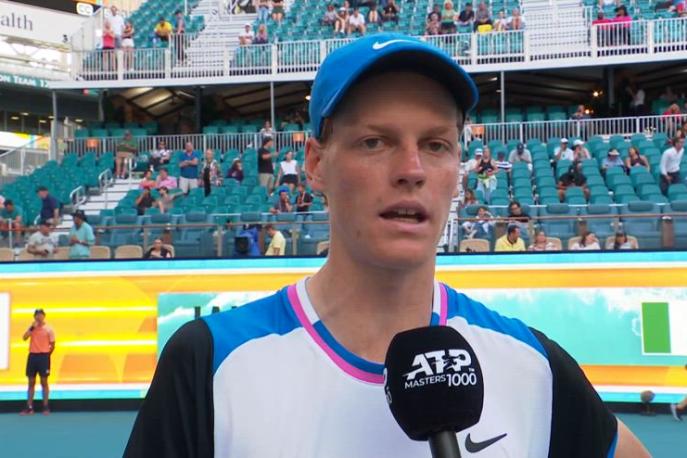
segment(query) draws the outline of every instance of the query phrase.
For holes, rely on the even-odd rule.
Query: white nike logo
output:
[[[414,41],[402,39],[394,39],[385,42],[379,43],[381,42],[375,42],[372,47],[375,50],[380,50],[390,45],[395,43],[402,42],[415,43]]]

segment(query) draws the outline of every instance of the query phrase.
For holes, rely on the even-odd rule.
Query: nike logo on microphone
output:
[[[470,453],[477,453],[483,450],[497,442],[507,436],[507,432],[503,434],[481,442],[473,442],[469,433],[465,441],[465,446],[466,450]]]
[[[380,50],[392,44],[402,42],[414,43],[414,41],[407,40],[403,39],[394,39],[385,42],[379,43],[381,42],[375,42],[372,47],[375,50]]]

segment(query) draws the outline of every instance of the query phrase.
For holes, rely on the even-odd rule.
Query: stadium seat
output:
[[[651,202],[630,202],[625,206],[621,207],[621,218],[625,232],[636,237],[643,248],[650,249],[657,249],[661,247],[661,234],[660,217],[632,218],[626,218],[627,215],[656,214],[660,213],[658,205]]]
[[[571,218],[550,220],[543,219],[540,223],[542,228],[548,236],[559,238],[565,244],[569,238],[575,234],[576,220],[572,217],[576,214],[568,204],[562,203],[545,205],[540,211],[540,216],[568,216]]]
[[[114,259],[141,259],[143,256],[143,250],[141,246],[137,245],[123,245],[117,247],[114,254]]]

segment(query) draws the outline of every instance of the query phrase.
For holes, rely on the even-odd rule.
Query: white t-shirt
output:
[[[57,238],[55,234],[50,234],[46,236],[39,232],[34,232],[29,238],[27,242],[27,248],[30,246],[37,250],[46,250],[49,254],[53,254],[58,244]]]
[[[362,14],[358,14],[358,16],[353,15],[349,16],[348,20],[350,25],[356,27],[357,27],[361,26],[365,24],[365,19],[363,15]]]
[[[644,105],[645,101],[645,94],[644,90],[640,89],[639,89],[635,95],[633,101],[633,105],[636,106]]]
[[[599,244],[600,243],[596,242],[583,246],[579,243],[581,242],[576,242],[571,246],[571,250],[576,251],[586,251],[599,250],[601,249]]]
[[[566,148],[566,149],[562,154],[560,158],[560,160],[570,160],[570,161],[574,160],[574,153],[570,148]],[[556,147],[554,151],[556,157],[562,149],[560,147]]]
[[[255,35],[253,30],[245,31],[245,28],[239,35],[240,38],[248,38],[252,40],[254,39],[254,35]]]
[[[280,231],[276,231],[272,238],[265,254],[267,256],[284,256],[286,249],[286,241],[283,235]],[[276,249],[277,253],[274,253]]]
[[[684,152],[684,147],[679,151],[672,147],[663,152],[660,162],[660,172],[662,175],[666,175],[669,173],[675,173],[680,171],[680,166],[681,162]]]
[[[109,17],[110,22],[113,30],[116,37],[121,37],[125,24],[124,18],[121,15],[117,14],[119,15]]]
[[[294,159],[290,160],[292,161],[284,161],[280,162],[280,167],[283,175],[297,175],[297,168],[298,162]]]

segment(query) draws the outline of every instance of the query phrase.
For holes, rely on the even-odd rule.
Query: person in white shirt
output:
[[[252,28],[252,24],[246,23],[243,31],[239,35],[239,44],[243,46],[247,45],[251,45],[254,39],[255,34]]]
[[[352,32],[358,32],[362,35],[364,35],[366,31],[365,20],[364,16],[360,13],[358,8],[354,8],[352,15],[348,19],[348,28],[347,32],[349,36]]]
[[[527,149],[523,143],[518,143],[515,149],[510,152],[509,156],[508,161],[513,164],[521,162],[526,163],[530,172],[532,169],[532,159],[531,152]]]
[[[521,14],[519,8],[513,8],[510,16],[507,21],[508,30],[523,30],[525,27],[525,19]]]
[[[474,157],[465,162],[462,169],[463,173],[462,178],[463,178],[462,185],[466,188],[470,172],[476,172],[478,166],[482,159],[483,155],[483,149],[477,148],[474,152]]]
[[[660,186],[663,193],[665,194],[671,184],[679,183],[680,177],[680,165],[684,152],[684,139],[676,136],[673,140],[673,147],[670,148],[663,152],[660,162],[660,169],[661,179]]]
[[[267,138],[273,138],[274,134],[274,130],[273,129],[270,121],[268,120],[269,121],[265,121],[263,128],[259,132],[263,140]]]
[[[168,149],[164,140],[160,140],[158,145],[158,149],[151,151],[151,158],[150,162],[151,170],[158,169],[163,166],[169,163],[171,156],[171,150]]]
[[[293,156],[293,151],[287,151],[284,156],[284,160],[280,162],[280,165],[277,182],[281,185],[287,184],[291,193],[299,183],[300,169],[298,163]]]
[[[115,46],[118,50],[122,45],[122,35],[125,25],[124,18],[120,15],[118,13],[117,7],[113,5],[110,9],[111,12],[110,23],[115,36]]]
[[[567,138],[560,138],[560,146],[554,150],[555,160],[557,162],[561,160],[570,160],[570,161],[574,160],[574,154],[572,150],[568,147],[568,143],[569,143]]]
[[[583,145],[585,145],[584,141],[578,139],[574,141],[573,146],[573,152],[574,160],[580,161],[592,158],[591,157],[591,154],[588,149]]]
[[[52,227],[47,221],[42,220],[39,225],[39,229],[29,237],[26,248],[27,252],[37,257],[46,258],[52,257],[58,245],[58,240],[54,233],[52,233]]]
[[[573,251],[584,251],[601,250],[601,249],[597,236],[592,232],[586,232],[581,236],[580,240],[574,243],[570,248]]]
[[[497,18],[494,22],[494,31],[506,31],[508,27],[508,20],[506,16],[505,10],[500,10]]]

